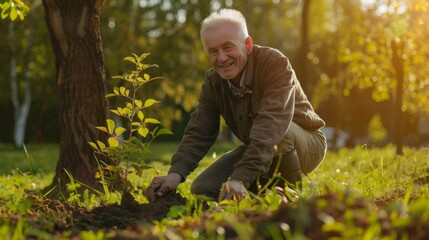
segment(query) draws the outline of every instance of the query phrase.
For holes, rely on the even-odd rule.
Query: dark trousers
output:
[[[214,199],[218,198],[222,184],[227,181],[233,171],[233,167],[236,162],[240,160],[246,148],[243,145],[225,154],[211,165],[195,179],[191,187],[191,193],[199,195],[205,195]],[[265,186],[269,188],[273,186],[285,187],[286,182],[292,185],[300,184],[301,180],[301,169],[295,149],[293,151],[274,157],[270,168],[268,174],[262,176],[258,176],[256,180],[250,185],[248,190],[256,194],[260,188]],[[279,177],[273,177],[275,173],[280,173]]]
[[[282,154],[274,157],[270,168],[268,174],[259,177],[251,185],[248,190],[252,192],[257,193],[259,186],[263,186],[269,181],[281,187],[285,186],[285,180],[291,184],[295,184],[301,181],[301,172],[307,174],[317,168],[325,157],[327,144],[325,136],[320,130],[314,131],[308,131],[297,125],[293,121],[285,137],[279,145],[279,150]],[[217,200],[220,190],[223,183],[226,182],[233,172],[233,168],[234,164],[241,159],[247,146],[241,145],[235,149],[226,153],[212,164],[195,179],[191,187],[191,193],[199,195],[205,195]],[[275,172],[280,172],[281,177],[277,179],[271,179]]]

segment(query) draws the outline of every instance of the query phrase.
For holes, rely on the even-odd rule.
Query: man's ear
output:
[[[245,41],[247,52],[249,54],[252,52],[253,42],[252,38],[250,37],[251,36],[247,37]]]

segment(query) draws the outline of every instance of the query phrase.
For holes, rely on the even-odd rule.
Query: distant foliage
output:
[[[0,3],[0,8],[2,9],[1,14],[1,18],[5,20],[8,16],[12,21],[15,21],[18,17],[20,20],[24,20],[25,16],[26,16],[30,9],[23,1],[19,0],[8,0],[10,1],[4,3]]]

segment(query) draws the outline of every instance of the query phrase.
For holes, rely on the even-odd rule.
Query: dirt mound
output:
[[[143,204],[136,202],[130,194],[124,196],[123,200],[121,204],[113,204],[95,208],[88,212],[75,212],[74,222],[73,227],[82,230],[109,229],[114,228],[123,229],[139,223],[156,221],[165,218],[171,207],[175,205],[183,205],[186,203],[186,199],[177,194],[170,194],[154,202]]]

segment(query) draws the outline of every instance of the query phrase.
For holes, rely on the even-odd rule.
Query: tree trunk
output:
[[[30,74],[29,65],[31,53],[32,43],[32,30],[31,21],[32,17],[30,12],[30,22],[29,28],[30,32],[28,36],[28,46],[27,53],[25,57],[24,69],[24,91],[22,95],[22,102],[20,102],[20,96],[18,84],[18,79],[16,71],[17,63],[15,40],[15,24],[12,20],[9,24],[9,47],[11,51],[10,64],[10,79],[11,99],[14,110],[14,130],[13,138],[15,147],[22,147],[24,143],[26,130],[26,124],[29,112],[31,105],[31,99]]]
[[[304,0],[303,3],[301,15],[301,43],[298,57],[297,76],[300,81],[302,86],[308,97],[311,97],[311,84],[310,84],[307,72],[308,68],[308,63],[309,43],[309,39],[308,35],[309,29],[309,13],[311,2],[311,0]]]
[[[104,62],[102,50],[102,43],[100,33],[100,13],[104,0],[43,0],[47,23],[56,60],[56,85],[59,95],[60,147],[60,154],[52,184],[43,190],[46,192],[54,188],[54,198],[58,192],[62,192],[70,180],[66,172],[71,173],[73,179],[82,183],[91,188],[99,189],[100,187],[95,178],[97,167],[97,162],[90,147],[88,142],[99,140],[105,142],[106,136],[94,128],[105,124],[107,110],[105,98],[105,79]]]
[[[402,56],[403,52],[404,44],[402,41],[397,42],[394,40],[391,41],[392,61],[396,75],[397,81],[396,91],[395,112],[395,117],[396,121],[395,128],[395,132],[396,154],[401,156],[403,153],[403,144],[402,123],[402,119],[403,115],[402,110],[402,97],[403,93],[404,71],[404,61]]]

